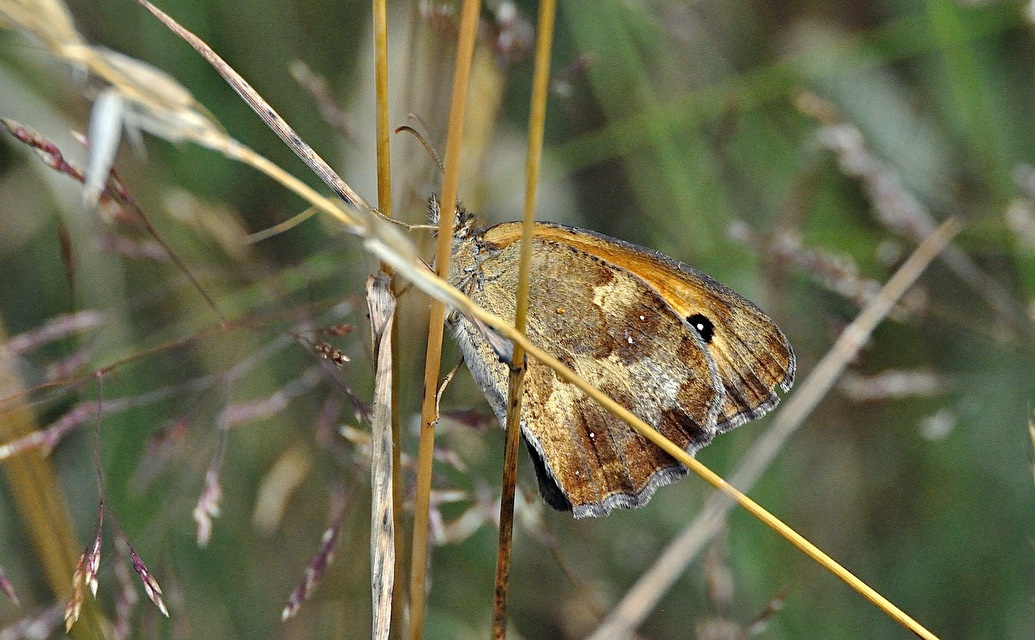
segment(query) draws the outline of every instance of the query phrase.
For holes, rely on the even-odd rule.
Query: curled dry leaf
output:
[[[392,608],[392,594],[395,577],[395,534],[393,512],[392,469],[393,465],[392,436],[392,330],[396,301],[391,292],[390,279],[384,272],[367,279],[367,299],[370,312],[371,334],[376,365],[374,411],[371,427],[371,488],[372,492],[371,513],[371,582],[373,617],[373,637],[379,640],[388,640]]]

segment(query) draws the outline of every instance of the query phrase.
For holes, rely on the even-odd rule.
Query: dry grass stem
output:
[[[434,296],[430,308],[421,417],[422,425],[418,447],[418,460],[410,566],[409,594],[410,598],[409,621],[409,637],[413,640],[422,638],[424,613],[426,598],[426,582],[430,496],[435,431],[438,381],[441,365],[441,348],[444,328],[445,306],[441,298]],[[441,198],[446,209],[439,218],[435,263],[436,274],[441,282],[448,276],[454,215],[457,198],[457,184],[460,172],[460,155],[467,102],[467,92],[474,50],[480,4],[479,0],[463,0],[452,87]]]
[[[519,332],[524,333],[527,318],[529,291],[529,277],[532,259],[532,240],[542,155],[554,20],[556,12],[556,3],[552,0],[546,0],[540,4],[535,61],[528,132],[525,197],[514,327]],[[522,403],[526,365],[525,350],[516,344],[512,355],[508,388],[506,437],[501,488],[499,523],[499,537],[494,587],[492,623],[492,637],[501,640],[506,637],[507,623],[507,607],[514,524],[514,503],[517,480],[517,460],[520,440]]]
[[[396,322],[388,322],[391,328],[387,339],[392,348],[387,357],[392,365],[386,376],[390,379],[388,413],[390,420],[390,434],[389,451],[392,459],[386,463],[374,462],[375,466],[390,465],[392,535],[394,566],[392,572],[392,591],[387,597],[394,607],[381,619],[378,615],[379,604],[375,603],[375,637],[381,632],[379,624],[383,624],[385,635],[390,627],[392,619],[396,621],[396,638],[403,638],[405,580],[394,581],[394,575],[402,576],[405,570],[404,535],[402,505],[405,491],[401,465],[402,432],[401,417],[402,378],[400,374],[398,353],[400,325]],[[378,209],[387,218],[392,218],[394,206],[392,200],[389,92],[389,63],[387,0],[372,0],[375,88],[375,128],[377,175]],[[380,269],[391,277],[392,269],[383,263]],[[398,292],[393,281],[390,285],[392,295]]]

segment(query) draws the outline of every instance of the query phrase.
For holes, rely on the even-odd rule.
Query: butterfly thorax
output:
[[[461,205],[457,205],[454,215],[451,248],[450,269],[447,277],[448,283],[468,294],[476,283],[479,264],[487,255],[480,241],[480,231],[477,217]],[[432,225],[437,225],[440,217],[440,203],[436,195],[429,197],[429,219]]]

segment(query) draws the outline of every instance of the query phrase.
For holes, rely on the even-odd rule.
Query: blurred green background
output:
[[[1035,117],[1035,53],[1031,7],[1017,2],[567,2],[559,3],[540,215],[647,245],[695,266],[748,296],[775,318],[796,348],[801,381],[861,308],[856,292],[888,279],[917,241],[876,213],[906,192],[936,220],[960,214],[968,226],[955,242],[957,256],[986,279],[972,287],[949,262],[937,261],[791,441],[751,495],[942,638],[1035,638],[1032,445],[1027,428],[1033,398],[1031,301],[1035,287]],[[136,637],[351,638],[369,634],[368,468],[360,445],[328,434],[328,425],[364,426],[326,377],[291,395],[315,357],[289,335],[305,323],[350,322],[358,331],[332,341],[354,359],[337,376],[368,402],[372,382],[362,285],[375,264],[335,223],[315,219],[271,240],[244,247],[229,240],[285,220],[306,206],[268,179],[211,151],[148,138],[143,154],[124,143],[115,167],[135,198],[234,325],[227,330],[169,261],[130,255],[149,238],[83,207],[76,183],[52,172],[5,132],[0,140],[0,315],[9,336],[24,335],[73,310],[99,310],[102,324],[19,355],[22,385],[39,385],[77,353],[81,373],[132,356],[104,379],[105,399],[130,398],[135,406],[106,415],[100,435],[108,501],[134,546],[165,590],[173,618],[165,622],[145,603],[134,615]],[[375,201],[369,7],[362,3],[168,0],[159,5],[219,51],[367,199]],[[547,510],[536,497],[520,505],[511,602],[514,638],[584,637],[695,514],[712,489],[692,477],[658,492],[647,507],[585,522]],[[694,563],[641,629],[642,638],[706,637],[703,622],[720,617],[746,626],[781,591],[786,601],[759,638],[910,637],[906,631],[744,512],[735,512],[714,552],[725,570]],[[463,490],[465,498],[440,510],[447,525],[466,515],[481,525],[433,548],[426,638],[487,636],[497,532],[479,517],[497,493],[502,434],[493,424],[452,418],[490,413],[464,372],[447,393],[440,446],[464,464],[439,462],[437,488]],[[497,20],[505,9],[493,4],[483,10],[485,54],[471,100],[475,134],[459,192],[466,203],[492,221],[519,218],[531,65],[525,45],[538,7],[520,1],[516,25]],[[68,4],[85,39],[155,65],[177,78],[234,136],[314,185],[318,183],[202,60],[131,0],[80,0]],[[84,79],[34,41],[4,30],[0,35],[0,114],[34,127],[74,158],[83,157],[69,130],[85,131],[98,83]],[[400,3],[391,10],[393,125],[416,125],[442,150],[454,23],[449,5]],[[0,626],[52,601],[6,487],[0,494],[0,559],[25,608],[0,598]],[[253,404],[282,390],[292,396],[284,406],[230,429],[221,473],[223,497],[210,546],[198,549],[191,514],[217,443],[220,416],[228,406]],[[860,134],[889,190],[878,198],[823,144],[824,124],[795,105],[803,90],[822,97]],[[52,453],[81,546],[88,542],[96,508],[88,428],[65,439]],[[319,545],[334,487],[344,487],[346,517],[336,561],[296,619],[280,623],[280,611]],[[439,176],[412,136],[393,136],[395,210],[404,219],[418,223]],[[426,300],[412,291],[404,296],[401,341],[407,454],[414,455]],[[767,417],[720,438],[698,457],[726,475],[772,419]],[[325,78],[346,119],[348,137],[325,122],[313,97],[289,73],[297,59]],[[92,381],[31,394],[39,424],[48,425],[97,393]],[[119,590],[111,550],[105,550],[98,598],[110,616]],[[267,529],[254,523],[263,489],[286,492]],[[727,569],[733,586],[728,598],[710,597],[708,585]],[[70,281],[60,247],[64,229],[72,240],[76,278]],[[748,244],[729,233],[742,221],[757,234]],[[534,480],[522,453],[522,489],[533,496]]]

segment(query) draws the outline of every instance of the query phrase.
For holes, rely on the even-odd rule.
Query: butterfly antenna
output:
[[[419,141],[441,172],[444,174],[444,166],[440,156],[435,148],[428,142],[423,134],[415,128],[408,125],[403,125],[395,129],[395,133],[407,132],[413,135]],[[410,113],[410,117],[414,119],[423,126],[423,121],[416,115]]]

